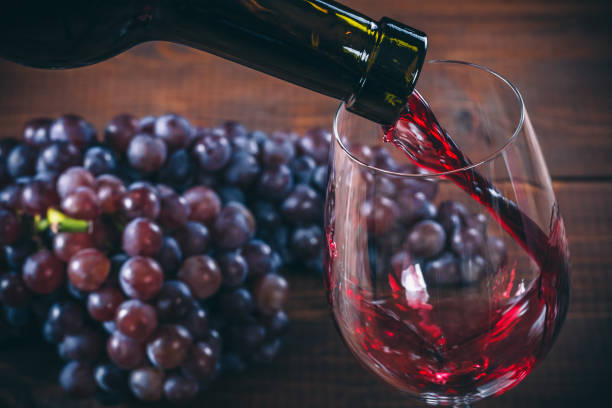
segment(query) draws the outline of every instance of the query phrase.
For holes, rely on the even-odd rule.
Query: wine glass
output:
[[[426,64],[418,84],[420,93],[429,103],[438,120],[473,164],[447,173],[433,173],[422,170],[390,143],[385,143],[380,125],[350,113],[342,103],[335,117],[325,221],[328,246],[325,265],[328,300],[339,331],[349,349],[366,368],[397,389],[430,404],[464,406],[489,396],[498,395],[517,385],[549,351],[565,318],[569,297],[568,249],[563,225],[547,168],[520,94],[511,83],[498,74],[482,66],[456,61],[431,61]],[[457,185],[456,180],[477,180],[476,174],[492,184],[491,195],[495,198],[487,208],[475,200],[482,185]]]

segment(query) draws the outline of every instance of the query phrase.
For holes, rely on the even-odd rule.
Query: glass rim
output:
[[[484,66],[478,64],[458,60],[442,59],[433,59],[425,62],[425,64],[441,63],[462,65],[481,70],[492,75],[507,85],[513,92],[517,98],[520,106],[520,117],[513,133],[501,146],[483,159],[461,168],[443,172],[413,173],[409,173],[399,172],[383,169],[363,162],[349,151],[342,141],[338,131],[338,123],[340,114],[346,110],[346,102],[342,101],[339,106],[334,116],[333,125],[334,140],[348,156],[353,161],[359,165],[370,170],[388,175],[401,177],[418,178],[438,177],[466,171],[479,167],[488,163],[500,156],[516,139],[524,124],[524,120],[526,115],[524,101],[517,87],[505,77],[493,70]]]

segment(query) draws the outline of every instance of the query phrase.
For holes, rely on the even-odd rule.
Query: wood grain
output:
[[[548,162],[566,224],[572,253],[572,301],[567,322],[551,354],[519,387],[497,398],[476,405],[482,407],[536,407],[611,406],[608,387],[612,381],[609,367],[612,363],[612,251],[612,166],[609,161],[612,154],[612,47],[612,2],[569,0],[430,0],[348,0],[344,3],[375,17],[388,15],[430,33],[429,57],[466,60],[487,65],[510,78],[522,92]],[[266,130],[289,128],[301,132],[316,125],[329,126],[338,102],[201,52],[168,43],[143,44],[120,56],[95,66],[68,71],[39,71],[0,61],[0,136],[18,136],[24,121],[33,115],[55,116],[65,112],[79,112],[101,129],[114,114],[125,111],[141,115],[173,111],[185,115],[196,124],[207,125],[226,119],[237,119]],[[292,275],[290,312],[294,325],[279,360],[266,367],[255,368],[238,378],[222,379],[192,407],[347,407],[398,408],[418,405],[374,379],[361,368],[341,342],[329,318],[320,278]],[[57,385],[58,359],[53,351],[43,347],[25,346],[0,350],[0,407],[80,408],[101,406],[88,400],[67,399]]]

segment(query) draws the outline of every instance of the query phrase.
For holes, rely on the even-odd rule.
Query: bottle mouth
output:
[[[484,73],[491,75],[507,87],[515,97],[515,102],[518,103],[519,115],[512,133],[508,132],[509,136],[501,143],[501,145],[483,158],[478,160],[467,166],[444,172],[435,172],[419,173],[401,172],[393,171],[381,168],[365,163],[352,153],[347,145],[343,142],[341,133],[339,130],[339,123],[344,120],[354,120],[349,115],[357,117],[347,106],[345,102],[341,103],[336,112],[333,123],[333,130],[335,142],[346,153],[349,158],[360,166],[375,172],[387,175],[400,177],[421,178],[441,177],[452,174],[459,173],[478,168],[492,161],[498,157],[511,146],[516,139],[523,127],[526,114],[523,98],[515,85],[502,75],[488,68],[478,64],[455,60],[438,59],[426,61],[425,64],[453,64],[459,66],[464,66],[482,71]],[[383,135],[382,129],[379,131],[381,140]],[[359,118],[361,121],[366,119]]]

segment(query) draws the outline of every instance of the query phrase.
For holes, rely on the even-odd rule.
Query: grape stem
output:
[[[60,211],[53,208],[48,208],[46,219],[42,219],[36,220],[36,228],[41,231],[49,227],[54,233],[67,232],[89,232],[92,226],[90,222],[86,220],[77,219],[69,217]]]

